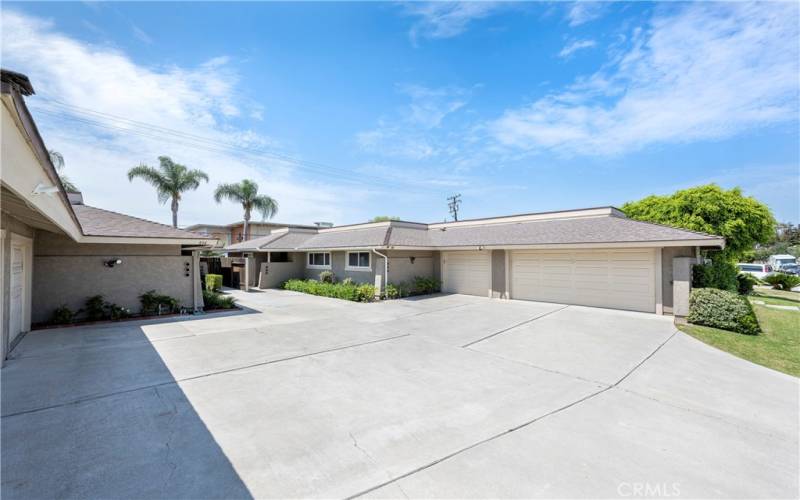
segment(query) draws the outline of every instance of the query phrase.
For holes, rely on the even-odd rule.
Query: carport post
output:
[[[673,260],[673,314],[675,318],[684,317],[688,315],[689,307],[689,298],[691,287],[691,269],[695,259],[691,257],[675,257]]]

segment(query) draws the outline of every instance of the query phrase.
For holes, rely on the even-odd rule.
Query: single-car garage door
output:
[[[453,293],[487,296],[491,287],[490,276],[490,253],[485,251],[458,251],[454,252],[444,252],[442,261],[443,291]]]
[[[583,250],[561,251],[511,251],[511,298],[520,299],[613,308],[649,312],[655,312],[655,252],[652,248],[631,250]]]

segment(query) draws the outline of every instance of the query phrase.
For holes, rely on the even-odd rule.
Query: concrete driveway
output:
[[[2,498],[37,498],[450,497],[673,497],[798,498],[798,380],[722,353],[676,331],[669,317],[571,306],[448,295],[372,304],[358,304],[282,291],[247,293],[234,292],[249,311],[194,319],[142,322],[34,332],[25,337],[2,372]]]

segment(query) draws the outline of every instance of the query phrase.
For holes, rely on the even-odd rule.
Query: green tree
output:
[[[67,176],[62,173],[65,166],[65,161],[63,155],[59,152],[52,149],[48,151],[51,162],[55,168],[64,188],[68,192],[80,192],[77,187]]]
[[[731,259],[738,258],[759,243],[764,244],[772,241],[775,234],[776,222],[768,207],[754,198],[744,196],[739,188],[725,190],[714,184],[709,184],[678,191],[671,195],[663,196],[651,195],[640,200],[624,204],[622,210],[632,219],[662,224],[680,228],[722,236],[726,239],[725,256]]]
[[[377,216],[371,219],[369,222],[378,222],[395,221],[399,221],[400,219],[399,217],[395,216],[387,216],[383,215],[385,216]]]
[[[177,228],[177,215],[182,193],[191,190],[196,190],[199,186],[201,180],[209,181],[208,175],[203,171],[194,169],[190,170],[186,166],[175,163],[167,156],[158,157],[160,164],[157,169],[143,164],[128,170],[128,178],[130,182],[135,178],[140,178],[156,188],[159,203],[163,204],[171,198],[172,225]]]
[[[220,184],[215,191],[214,196],[216,202],[219,203],[224,199],[241,204],[244,211],[243,241],[249,240],[249,223],[251,216],[251,211],[255,210],[261,213],[263,219],[271,218],[278,212],[278,204],[276,200],[267,195],[258,195],[258,184],[251,180],[245,179],[239,183],[225,184]]]

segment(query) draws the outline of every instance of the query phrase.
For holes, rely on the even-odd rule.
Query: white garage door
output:
[[[655,312],[655,251],[651,249],[631,250],[584,250],[562,251],[512,251],[511,256],[511,298],[531,300],[623,309],[648,312]]]
[[[484,296],[488,296],[490,285],[490,267],[489,252],[483,251],[459,251],[457,252],[444,252],[443,257],[442,270],[443,282],[442,287],[444,292]]]

